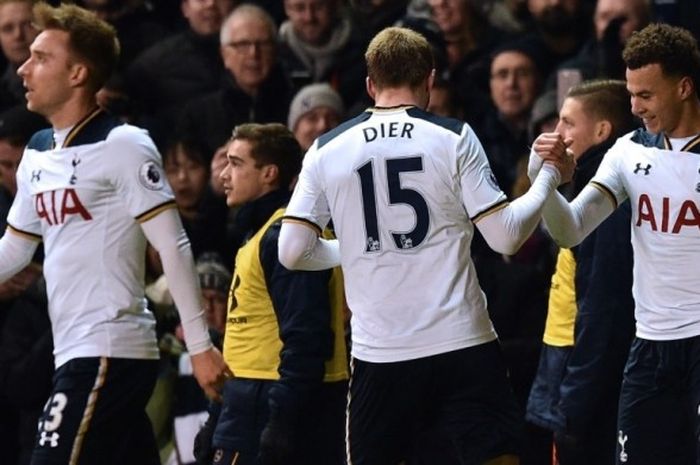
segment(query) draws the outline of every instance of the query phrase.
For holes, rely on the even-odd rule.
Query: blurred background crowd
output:
[[[621,51],[628,36],[653,21],[673,23],[700,35],[700,4],[695,0],[267,0],[241,2],[234,0],[84,0],[76,2],[115,26],[123,49],[119,71],[99,93],[100,105],[129,122],[148,129],[159,148],[196,260],[212,334],[221,340],[234,255],[244,239],[239,225],[246,220],[226,206],[219,176],[226,163],[225,146],[236,124],[278,122],[287,125],[306,151],[316,137],[372,105],[365,91],[364,51],[370,39],[385,26],[402,25],[422,32],[434,47],[437,75],[428,110],[467,121],[481,140],[501,189],[513,198],[527,191],[526,159],[535,136],[555,128],[564,95],[573,84],[593,78],[625,79]],[[0,463],[27,464],[36,431],[36,419],[49,392],[53,364],[51,335],[42,280],[40,252],[29,267],[0,287]],[[515,256],[503,256],[491,251],[477,235],[471,250],[509,366],[513,387],[524,410],[536,372],[547,312],[550,283],[558,251],[546,234],[537,231]],[[163,354],[162,373],[149,411],[161,445],[163,463],[192,463],[191,441],[205,415],[206,401],[193,380],[177,320],[156,252],[149,252],[149,297],[157,313]],[[14,172],[30,134],[49,123],[24,109],[24,87],[15,70],[29,57],[29,47],[34,37],[31,0],[0,0],[0,222],[4,222],[16,190]],[[530,423],[522,464],[551,464],[551,432]]]

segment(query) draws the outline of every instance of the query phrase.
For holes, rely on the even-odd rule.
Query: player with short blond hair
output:
[[[511,203],[496,183],[479,140],[467,124],[425,112],[434,78],[429,43],[420,35],[407,29],[394,27],[381,31],[370,43],[366,56],[369,72],[366,89],[375,102],[375,106],[318,138],[307,153],[299,180],[285,215],[280,238],[280,261],[289,268],[320,269],[342,264],[348,304],[351,311],[353,369],[350,392],[348,428],[348,461],[356,465],[394,464],[410,459],[420,446],[420,433],[435,428],[449,444],[444,451],[464,463],[517,464],[520,418],[508,381],[502,356],[469,252],[475,224],[496,251],[513,254],[536,227],[544,200],[560,181],[570,176],[574,166],[563,157],[552,159],[527,194]],[[339,241],[324,241],[319,235],[331,218]]]

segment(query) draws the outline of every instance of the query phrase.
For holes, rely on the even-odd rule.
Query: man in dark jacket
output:
[[[305,85],[317,82],[328,82],[342,97],[347,108],[364,96],[364,78],[366,74],[363,57],[364,51],[369,40],[356,26],[349,16],[344,14],[339,0],[284,0],[284,6],[288,19],[280,26],[280,61],[293,82],[296,91]]]
[[[632,296],[632,250],[630,240],[630,210],[628,202],[608,218],[573,251],[574,265],[567,274],[557,263],[557,288],[553,279],[552,292],[561,294],[567,283],[572,286],[572,312],[566,316],[554,314],[558,307],[564,310],[565,305],[555,306],[550,295],[550,306],[538,373],[529,398],[527,416],[529,421],[553,431],[557,457],[560,465],[614,464],[616,440],[616,414],[623,369],[634,332],[634,302]],[[585,82],[570,89],[560,111],[560,119],[556,129],[565,139],[573,140],[570,150],[577,162],[572,189],[575,196],[594,175],[604,155],[618,137],[632,130],[636,125],[630,110],[629,96],[623,81],[600,80]]]
[[[187,20],[188,28],[156,43],[138,55],[125,71],[125,78],[129,93],[141,111],[154,119],[155,129],[162,131],[172,129],[184,105],[188,102],[220,88],[224,74],[224,70],[219,43],[219,35],[225,12],[220,9],[215,1],[182,0],[181,5],[182,15]]]
[[[238,250],[230,293],[223,348],[226,362],[235,374],[235,378],[225,382],[223,407],[213,437],[213,464],[308,465],[344,465],[344,420],[346,383],[348,374],[343,325],[344,302],[338,269],[317,272],[289,271],[279,261],[277,247],[282,216],[290,196],[289,186],[299,172],[302,156],[301,148],[291,132],[280,124],[245,124],[236,128],[226,150],[228,163],[222,174],[228,206],[241,206],[236,219],[247,233],[248,241]]]
[[[220,89],[193,101],[185,107],[180,123],[183,128],[205,143],[209,159],[214,156],[215,151],[227,141],[230,136],[232,128],[239,124],[250,122],[266,123],[272,122],[286,123],[291,94],[291,85],[277,63],[276,52],[276,26],[272,18],[262,9],[252,4],[243,4],[235,9],[225,20],[220,34],[222,54],[225,68],[228,72]]]

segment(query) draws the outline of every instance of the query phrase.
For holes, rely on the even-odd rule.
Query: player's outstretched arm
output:
[[[511,256],[516,253],[525,241],[532,233],[540,220],[543,207],[548,196],[554,191],[560,182],[561,176],[557,167],[548,163],[540,171],[528,192],[511,203],[506,204],[501,208],[493,211],[487,215],[475,220],[477,226],[488,244],[494,251]]]
[[[560,247],[570,248],[578,244],[612,213],[615,207],[606,195],[589,183],[570,204],[560,193],[556,192],[546,202],[542,212],[545,225],[551,236]]]
[[[188,351],[191,355],[194,374],[201,387],[210,398],[220,400],[219,391],[225,379],[232,376],[219,351],[213,347],[209,336],[207,324],[201,301],[201,295],[189,241],[176,209],[167,209],[141,225],[144,233],[151,244],[159,252],[169,287],[180,316]]]
[[[29,264],[34,253],[38,245],[38,241],[30,239],[19,234],[15,233],[13,229],[9,228],[0,240],[0,282],[4,282],[25,268]]]
[[[279,238],[279,262],[290,270],[301,270],[314,271],[328,269],[340,265],[340,255],[339,244],[337,240],[328,240],[321,238],[316,230],[309,225],[289,219],[284,219]]]
[[[562,195],[555,191],[546,202],[542,212],[545,223],[552,237],[559,246],[568,248],[578,244],[614,210],[615,206],[597,189],[588,185],[570,205]],[[568,147],[570,141],[563,141],[558,133],[542,133],[535,140],[529,157],[528,168],[528,176],[533,183],[544,163],[558,163],[562,158],[562,154],[571,157]]]

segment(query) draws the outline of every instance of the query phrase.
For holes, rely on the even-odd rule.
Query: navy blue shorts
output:
[[[35,447],[31,461],[31,465],[125,465],[158,465],[160,461],[151,423],[144,410],[154,388],[158,371],[158,361],[96,357],[73,359],[60,367],[54,375],[52,392],[40,417]]]
[[[480,464],[503,454],[518,454],[523,430],[522,413],[515,400],[509,381],[498,340],[482,345],[419,359],[389,363],[372,363],[354,359],[350,388],[348,431],[349,462],[353,465],[377,465],[396,464],[402,461],[412,463],[416,456],[424,456],[422,450],[426,438],[437,437],[444,448],[439,453],[445,457],[431,463]]]
[[[213,436],[212,445],[214,450],[213,465],[248,465],[257,464],[261,433],[269,418],[269,391],[275,381],[234,378],[225,383],[223,393],[223,407]],[[341,465],[345,463],[344,433],[345,425],[345,409],[347,394],[347,382],[323,383],[309,404],[304,407],[304,415],[294,427],[295,449],[294,453],[285,463],[292,465]]]
[[[700,335],[692,338],[670,341],[651,341],[637,338],[633,341],[624,374],[619,406],[617,445],[617,463],[627,465],[696,465],[698,455],[697,450],[700,437]]]

